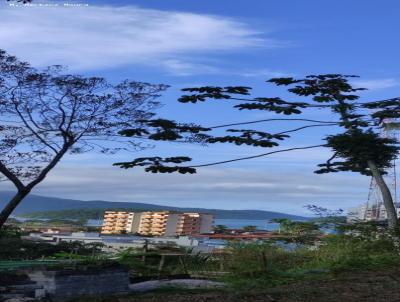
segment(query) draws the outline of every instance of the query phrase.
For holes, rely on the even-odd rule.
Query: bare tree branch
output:
[[[298,150],[304,150],[309,149],[322,147],[326,147],[326,144],[320,144],[322,145],[318,145],[303,147],[298,147],[285,149],[273,151],[270,152],[257,155],[239,158],[228,160],[211,163],[198,165],[188,166],[186,167],[189,168],[195,168],[211,166],[240,161],[251,159],[258,158],[278,153],[286,152]]]
[[[333,123],[331,124],[323,124],[313,125],[309,125],[293,129],[277,133],[275,134],[278,135],[285,134],[294,132],[309,128],[318,127],[336,126],[337,126],[337,123]]]
[[[18,192],[7,204],[0,213],[0,229],[12,212],[34,187],[44,180],[48,174],[60,161],[66,153],[76,154],[92,151],[114,153],[121,150],[125,150],[128,139],[118,136],[119,132],[127,127],[138,127],[138,120],[149,119],[154,115],[153,110],[160,106],[156,99],[168,86],[130,81],[126,80],[118,84],[111,84],[105,78],[62,74],[62,67],[53,66],[40,71],[1,50],[0,51],[0,110],[2,117],[0,124],[0,173],[17,187]],[[85,140],[89,137],[97,142]]]
[[[308,119],[292,118],[273,118],[271,119],[265,119],[252,121],[246,122],[235,123],[220,125],[209,127],[211,129],[223,128],[228,127],[242,125],[253,124],[266,122],[277,121],[300,121],[317,123],[328,124],[339,124],[340,122],[323,121],[317,120]]]
[[[24,184],[19,180],[18,176],[13,173],[1,162],[0,163],[0,172],[9,180],[15,185],[18,190],[21,190],[25,188]]]

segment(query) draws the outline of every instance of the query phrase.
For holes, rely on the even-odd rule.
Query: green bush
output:
[[[320,247],[315,250],[312,261],[306,264],[307,265],[313,267],[325,267],[334,270],[361,269],[368,269],[379,268],[396,265],[396,264],[400,263],[400,257],[393,243],[393,241],[386,238],[368,239],[346,235],[337,235],[335,236],[331,236],[322,241]]]
[[[11,225],[4,225],[0,230],[0,239],[9,238],[18,238],[21,236],[21,232],[19,228],[17,226],[13,225],[9,224]]]
[[[287,250],[273,243],[250,244],[240,243],[231,245],[231,258],[228,266],[231,272],[236,275],[251,276],[264,275],[288,270],[301,264],[309,260],[310,255],[304,248],[298,248],[294,250]]]
[[[36,242],[27,240],[23,240],[19,238],[0,238],[0,260],[33,260],[43,258],[48,258],[69,259],[74,257],[74,255],[93,256],[100,254],[101,247],[97,245],[91,244],[86,245],[78,242],[74,242],[70,243],[66,242],[62,242],[58,244],[52,244],[44,242]]]
[[[367,238],[363,236],[339,235],[330,235],[313,246],[300,246],[290,249],[272,243],[252,244],[234,244],[230,246],[231,255],[228,265],[230,275],[227,279],[234,287],[257,288],[303,279],[316,279],[324,277],[328,274],[352,270],[381,269],[398,266],[400,262],[400,256],[390,237],[383,236]]]

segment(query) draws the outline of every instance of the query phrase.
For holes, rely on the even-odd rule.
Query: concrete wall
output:
[[[36,282],[38,286],[43,286],[44,294],[49,296],[62,298],[83,295],[114,294],[123,293],[129,291],[129,281],[128,272],[122,269],[105,269],[90,271],[68,270],[56,271],[37,271],[27,272],[27,273],[31,280]]]
[[[200,233],[208,233],[212,232],[213,228],[214,220],[214,216],[210,214],[201,214],[201,220]]]
[[[180,214],[179,214],[172,213],[168,215],[167,223],[166,224],[164,236],[176,236],[177,234],[177,230],[178,222],[182,215]]]
[[[141,220],[142,214],[141,212],[134,212],[133,214],[132,225],[131,223],[129,232],[133,233],[137,233],[139,232],[139,228]]]

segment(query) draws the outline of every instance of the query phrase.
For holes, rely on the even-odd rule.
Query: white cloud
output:
[[[162,62],[162,64],[170,74],[177,76],[187,76],[199,74],[218,74],[222,72],[219,68],[203,64],[186,62],[181,60],[175,59],[167,59]]]
[[[355,174],[344,174],[316,175],[309,171],[274,171],[265,165],[265,172],[245,169],[219,168],[210,168],[200,169],[197,174],[192,175],[143,173],[140,169],[125,170],[116,168],[109,165],[88,165],[83,170],[81,165],[61,165],[52,171],[48,178],[35,189],[34,194],[86,200],[101,200],[151,203],[187,207],[221,208],[230,209],[258,209],[271,210],[292,213],[306,213],[302,206],[309,204],[316,204],[334,209],[350,207],[364,202],[367,195],[369,178]],[[10,188],[4,184],[2,189],[6,190]]]
[[[390,88],[394,87],[399,86],[400,82],[393,78],[390,78],[386,79],[379,79],[363,80],[359,80],[353,81],[353,84],[357,87],[362,88],[366,88],[370,90],[376,90]]]
[[[238,76],[248,78],[261,78],[266,79],[278,77],[288,77],[293,76],[292,74],[283,72],[266,69],[237,69],[223,68],[202,63],[190,62],[179,59],[167,59],[162,62],[162,64],[169,73],[178,76],[185,76],[196,75],[200,74],[205,75],[205,74]]]
[[[256,69],[254,70],[246,70],[242,71],[239,75],[241,75],[245,77],[263,77],[267,78],[282,77],[289,77],[294,75],[288,73],[277,71],[272,70],[268,69]]]
[[[13,54],[38,66],[57,64],[68,65],[74,70],[83,70],[114,67],[120,65],[139,64],[160,65],[177,74],[191,74],[196,70],[211,72],[214,68],[203,64],[193,63],[191,59],[210,52],[227,51],[260,46],[270,48],[280,46],[276,40],[262,38],[260,33],[252,29],[247,25],[227,17],[171,11],[165,11],[146,9],[133,6],[119,7],[103,7],[99,6],[81,7],[14,7],[0,6],[0,33],[1,47]],[[183,56],[188,62],[182,60]]]

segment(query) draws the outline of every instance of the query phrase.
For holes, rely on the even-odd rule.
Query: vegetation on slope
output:
[[[19,214],[18,216],[27,218],[42,219],[70,219],[79,220],[98,219],[102,219],[105,210],[112,210],[137,212],[144,211],[167,210],[175,210],[188,212],[188,211],[213,214],[217,219],[235,219],[268,220],[280,218],[299,219],[305,219],[304,217],[274,212],[251,210],[219,210],[215,209],[189,208],[174,208],[172,209],[167,207],[151,208],[113,207],[113,203],[110,202],[109,208],[106,209],[102,208],[71,209],[52,211],[31,211],[33,212]]]

